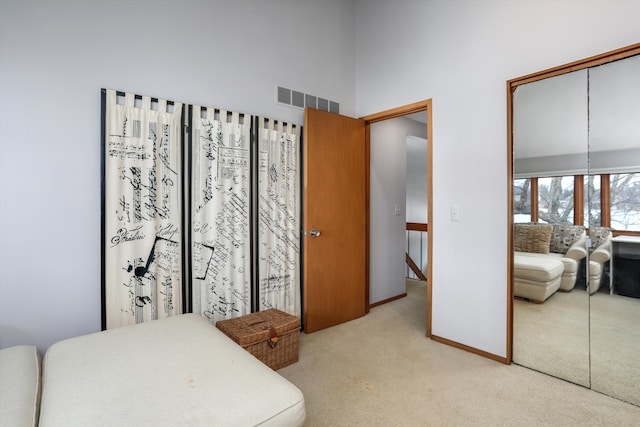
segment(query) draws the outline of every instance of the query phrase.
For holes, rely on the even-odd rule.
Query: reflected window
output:
[[[632,173],[628,174],[610,174],[610,203],[611,227],[617,230],[640,231],[640,173]]]
[[[514,206],[514,223],[531,222],[531,179],[527,178],[528,179],[514,179],[514,196],[513,200]]]
[[[587,227],[597,227],[602,226],[601,197],[601,193],[600,189],[601,185],[601,175],[590,175],[586,177],[585,182],[584,194],[587,196],[584,199],[584,210],[586,214],[584,218],[584,225]]]
[[[543,222],[553,224],[573,224],[574,200],[574,180],[573,176],[567,176],[563,177],[558,177],[540,178],[538,181],[538,190],[539,222]]]

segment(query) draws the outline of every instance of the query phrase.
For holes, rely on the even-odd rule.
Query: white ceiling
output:
[[[519,86],[514,95],[514,158],[527,158],[582,153],[593,151],[619,150],[640,147],[640,55],[589,69],[574,72]]]
[[[415,121],[422,122],[420,123],[426,124],[427,122],[427,115],[425,111],[415,113],[404,116],[405,117]]]

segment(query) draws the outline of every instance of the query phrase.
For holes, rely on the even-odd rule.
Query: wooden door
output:
[[[303,259],[304,273],[303,309],[305,332],[312,332],[363,316],[366,312],[367,246],[367,215],[365,121],[314,109],[307,108],[305,112],[304,131],[304,209],[304,252]]]

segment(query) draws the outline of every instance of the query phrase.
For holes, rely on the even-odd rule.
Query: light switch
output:
[[[452,204],[450,208],[450,220],[453,221],[460,221],[460,213],[459,206],[455,204]]]
[[[395,216],[400,216],[401,211],[400,206],[396,205],[395,204],[394,212]]]

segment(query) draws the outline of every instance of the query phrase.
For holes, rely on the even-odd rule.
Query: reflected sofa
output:
[[[212,426],[234,425],[243,426],[301,426],[305,418],[305,402],[300,390],[229,338],[199,314],[186,314],[131,326],[127,326],[60,341],[50,346],[41,362],[35,346],[16,346],[0,350],[0,425],[16,427],[29,426],[49,427],[54,426]]]
[[[538,303],[542,303],[557,291],[569,292],[575,287],[578,271],[579,261],[586,257],[586,234],[584,226],[557,224],[553,225],[537,223],[515,223],[513,237],[514,245],[514,270],[513,275],[514,295]]]

